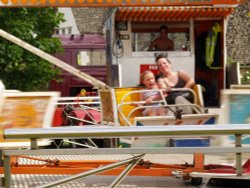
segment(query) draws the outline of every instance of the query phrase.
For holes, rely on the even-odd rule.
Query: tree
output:
[[[59,26],[60,22],[64,21],[63,14],[58,12],[57,8],[0,8],[0,28],[11,34],[48,53],[53,54],[57,52],[61,52],[63,50],[59,39],[52,37],[55,28]],[[0,79],[4,82],[6,89],[15,89],[23,91],[35,91],[40,90],[46,87],[50,80],[59,80],[58,76],[60,71],[47,61],[10,42],[3,38],[0,38]]]

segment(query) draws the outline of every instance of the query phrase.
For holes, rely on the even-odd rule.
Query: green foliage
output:
[[[228,58],[227,63],[227,64],[231,64],[236,63],[236,61],[230,58]]]
[[[250,84],[250,72],[249,71],[245,71],[241,76],[241,84]]]
[[[250,73],[249,69],[247,70],[242,69],[241,68],[240,73],[241,84],[244,85],[250,84]],[[229,64],[238,63],[234,60],[230,59],[228,59],[227,63]]]
[[[0,8],[0,28],[11,34],[48,53],[53,54],[57,52],[61,52],[63,50],[59,39],[52,37],[55,28],[59,26],[60,22],[64,21],[63,14],[59,13],[56,8]],[[50,80],[58,80],[59,69],[55,68],[52,64],[32,53],[10,42],[3,38],[0,38],[0,79],[4,82],[6,89],[17,89],[23,91],[35,91],[40,90],[46,87]]]

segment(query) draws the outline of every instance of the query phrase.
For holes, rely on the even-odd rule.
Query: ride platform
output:
[[[141,188],[174,187],[178,188],[187,187],[198,187],[193,185],[192,185],[190,181],[185,181],[176,172],[176,176],[152,176],[148,174],[137,176],[128,176],[116,187],[121,188],[125,187],[132,188],[136,187]],[[18,161],[20,165],[28,165],[26,164],[40,165],[44,164],[46,160],[57,160],[61,161],[65,160],[70,161],[97,161],[118,160],[123,160],[127,158],[132,155],[66,155],[54,156],[48,155],[46,156],[39,157],[40,159],[44,159],[44,161],[33,160],[32,158],[19,158]],[[41,187],[44,185],[70,176],[70,174],[57,174],[53,174],[12,174],[12,183],[11,187],[15,188],[34,187]],[[108,187],[115,178],[115,176],[111,175],[92,175],[87,177],[66,183],[62,185],[56,187],[65,187],[63,188],[72,187],[87,187],[91,188],[96,187]],[[193,154],[148,154],[143,157],[143,161],[149,161],[156,164],[186,164],[184,163],[191,164],[193,161]],[[234,166],[235,160],[233,156],[227,155],[206,155],[205,159],[204,161],[205,165],[212,164],[219,164],[230,165]],[[214,185],[208,184],[207,187],[214,187]]]

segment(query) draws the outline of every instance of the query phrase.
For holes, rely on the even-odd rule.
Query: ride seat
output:
[[[142,110],[137,110],[128,118],[129,113],[135,108],[138,106],[133,104],[132,103],[136,101],[140,101],[140,93],[133,93],[133,91],[136,91],[141,89],[143,88],[137,87],[129,87],[125,88],[115,88],[115,94],[117,106],[119,108],[119,105],[123,104],[122,105],[121,109],[120,107],[120,112],[118,108],[118,118],[121,125],[125,125],[127,124],[121,114],[123,114],[128,121],[132,123],[134,121],[134,117],[139,116],[143,116],[142,114]],[[129,94],[130,93],[132,94]]]
[[[200,84],[196,84],[192,87],[194,88],[192,88],[196,95],[196,99],[195,104],[196,104],[201,107],[203,108],[204,106],[204,101],[203,97],[202,86]]]
[[[102,120],[108,122],[119,122],[120,125],[133,125],[134,123],[134,118],[137,117],[143,117],[142,112],[143,108],[138,108],[138,105],[135,104],[135,102],[139,102],[141,100],[140,93],[135,91],[137,91],[145,88],[137,87],[126,87],[122,88],[113,88],[107,91],[105,90],[101,92],[100,91],[101,100],[102,116]],[[191,92],[196,96],[194,97],[196,105],[203,107],[204,102],[203,104],[202,87],[199,85],[195,85],[193,89],[194,89],[194,92]],[[109,117],[112,113],[113,118],[109,118]]]

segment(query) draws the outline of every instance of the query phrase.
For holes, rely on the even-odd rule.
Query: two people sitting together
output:
[[[146,71],[141,74],[140,78],[141,84],[143,84],[147,90],[153,90],[151,91],[146,91],[141,94],[141,99],[144,100],[146,105],[155,105],[157,108],[147,108],[143,111],[143,115],[148,116],[154,116],[158,115],[163,116],[169,114],[167,110],[159,105],[161,104],[154,103],[154,101],[158,101],[162,99],[161,93],[156,89],[166,89],[167,87],[168,92],[163,92],[165,99],[167,104],[190,104],[189,100],[192,101],[192,95],[188,94],[186,97],[179,92],[171,92],[171,88],[192,88],[195,83],[194,79],[185,72],[181,70],[175,71],[171,70],[172,65],[165,55],[161,54],[156,57],[155,62],[157,65],[159,72],[160,70],[160,76],[156,81],[155,75],[150,71]],[[183,108],[183,114],[187,114],[192,113],[192,108]]]

